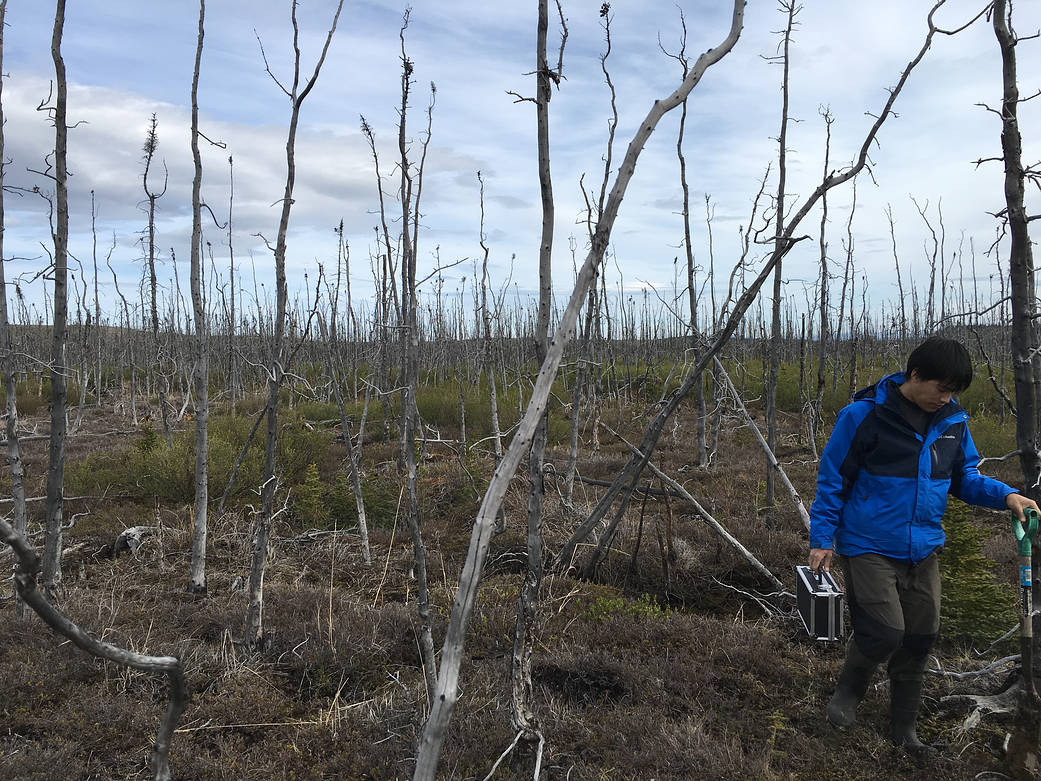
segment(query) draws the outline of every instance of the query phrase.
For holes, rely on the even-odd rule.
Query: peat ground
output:
[[[244,622],[250,545],[249,487],[222,513],[211,510],[207,595],[186,594],[191,538],[191,499],[152,487],[158,478],[190,484],[191,460],[178,475],[151,431],[128,433],[130,421],[104,408],[86,410],[79,435],[69,439],[69,469],[83,498],[67,501],[65,517],[77,521],[66,535],[64,611],[98,636],[137,651],[180,655],[193,693],[169,755],[176,779],[408,779],[426,706],[417,642],[411,541],[399,514],[395,440],[366,442],[363,452],[373,563],[366,568],[341,490],[346,449],[323,427],[334,414],[287,416],[285,426],[295,427],[293,463],[315,464],[318,481],[298,478],[292,510],[279,518],[266,577],[264,650],[250,655],[237,642]],[[885,741],[887,691],[880,676],[862,706],[860,724],[843,733],[829,728],[821,715],[843,655],[840,646],[807,639],[789,597],[777,594],[702,522],[681,499],[636,498],[595,581],[555,573],[545,577],[533,670],[534,706],[545,738],[541,779],[705,779],[1000,778],[1007,722],[990,718],[966,732],[964,710],[941,708],[940,698],[958,692],[989,693],[999,690],[1010,669],[960,683],[930,675],[919,734],[941,748],[936,758],[918,761]],[[147,759],[166,700],[165,680],[91,658],[52,634],[39,620],[15,621],[13,601],[6,597],[0,620],[0,778],[25,779],[147,779]],[[525,567],[526,479],[517,476],[506,502],[507,530],[494,538],[467,640],[459,700],[439,768],[444,779],[483,779],[515,737],[510,724],[510,660],[517,593]],[[805,561],[806,533],[787,495],[780,495],[772,519],[763,514],[763,453],[738,418],[724,416],[715,467],[702,471],[691,465],[694,422],[688,410],[663,435],[655,459],[793,591],[793,565]],[[434,644],[439,648],[490,457],[459,455],[441,443],[423,449],[420,502],[434,604]],[[602,488],[576,484],[573,509],[560,501],[561,483],[551,477],[545,509],[546,549],[555,553]],[[813,497],[815,469],[799,415],[788,415],[778,456],[808,506]],[[1014,584],[1014,546],[1004,514],[972,511],[997,583]],[[937,663],[946,670],[972,669],[1015,651],[1012,640],[975,657],[991,638],[945,637],[937,651]],[[627,458],[625,448],[601,430],[595,455],[589,426],[582,431],[581,475],[609,481]],[[494,779],[532,779],[536,758],[534,747],[518,746],[495,771]],[[47,442],[25,443],[31,497],[43,494]],[[602,419],[633,441],[643,430],[645,415],[606,405]],[[113,555],[113,541],[123,527],[156,526],[138,552]],[[546,457],[561,474],[567,461],[566,444],[559,436]],[[987,472],[1016,484],[1015,464],[989,464]],[[43,502],[31,504],[32,528],[39,529]],[[132,474],[151,462],[162,475]],[[211,497],[224,488],[215,478]]]

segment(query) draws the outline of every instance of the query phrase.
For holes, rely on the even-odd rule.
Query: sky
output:
[[[415,73],[406,126],[414,160],[425,140],[431,82],[437,86],[422,194],[417,277],[443,267],[443,293],[470,299],[476,262],[481,258],[479,170],[484,182],[484,228],[492,284],[524,300],[536,290],[541,215],[536,150],[533,97],[537,1],[414,0],[404,38]],[[93,286],[93,257],[98,257],[101,304],[111,314],[117,298],[106,256],[128,300],[138,302],[146,221],[142,145],[153,113],[160,137],[151,186],[166,192],[158,202],[159,278],[169,296],[175,271],[187,298],[191,212],[190,93],[199,5],[188,1],[70,0],[62,52],[67,68],[72,266],[79,285]],[[871,153],[871,175],[858,178],[852,226],[857,284],[872,312],[890,311],[899,295],[886,208],[890,208],[906,297],[909,276],[924,289],[933,238],[918,208],[944,236],[948,259],[960,252],[966,285],[974,278],[984,300],[1000,287],[992,245],[1003,200],[1001,165],[974,161],[1000,154],[998,107],[1002,66],[991,26],[983,18],[958,36],[939,36],[907,85]],[[337,262],[336,226],[343,220],[355,303],[372,295],[379,199],[372,156],[359,127],[363,115],[374,131],[388,205],[396,196],[403,4],[389,0],[346,1],[319,81],[303,104],[296,147],[297,174],[286,261],[293,294]],[[232,244],[247,307],[270,300],[274,260],[264,238],[274,244],[285,177],[289,100],[265,70],[261,43],[272,72],[284,83],[291,78],[292,32],[289,0],[210,0],[207,4],[199,102],[203,142],[203,198],[221,224],[228,218],[231,168],[234,176]],[[793,211],[820,181],[824,165],[825,107],[832,117],[831,169],[849,164],[900,73],[924,41],[927,1],[803,0],[791,48],[786,202]],[[695,257],[703,275],[710,259],[705,196],[711,203],[712,255],[720,295],[741,250],[740,236],[769,165],[766,193],[775,193],[782,68],[774,62],[786,18],[777,2],[747,4],[743,32],[733,52],[708,71],[689,99],[684,142]],[[7,192],[4,248],[7,276],[47,321],[43,271],[52,249],[46,200],[31,190],[53,191],[43,172],[54,135],[44,106],[54,77],[50,51],[53,2],[15,2],[8,9],[3,51],[6,185],[23,189]],[[551,162],[556,209],[553,282],[559,304],[566,300],[587,246],[582,186],[600,190],[612,104],[600,65],[606,41],[599,0],[561,0],[568,27],[562,79],[550,103]],[[607,61],[619,115],[613,158],[615,166],[653,101],[669,94],[680,82],[680,65],[661,51],[679,51],[684,20],[690,59],[726,37],[732,5],[724,0],[618,0],[610,5],[612,49]],[[662,120],[641,157],[615,226],[606,273],[609,287],[640,298],[645,290],[671,301],[684,284],[677,109]],[[814,210],[796,233],[809,236],[784,261],[785,294],[806,309],[819,273],[820,212]],[[333,16],[336,0],[303,0],[297,11],[303,74],[311,73]],[[829,195],[828,256],[840,275],[854,189],[847,184]],[[227,231],[208,218],[203,229],[212,253],[210,285],[227,287],[229,255]],[[1025,39],[1018,48],[1020,91],[1026,97],[1041,89],[1041,41]],[[1041,98],[1021,104],[1020,121],[1027,164],[1041,159]],[[982,0],[949,0],[936,18],[942,27],[958,28],[983,8]],[[1025,37],[1041,28],[1039,3],[1016,3],[1016,29]],[[553,13],[549,55],[555,63],[561,26]],[[1038,212],[1036,188],[1027,200],[1030,213]]]

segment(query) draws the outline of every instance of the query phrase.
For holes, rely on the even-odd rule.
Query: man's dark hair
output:
[[[968,388],[972,381],[973,371],[970,355],[964,346],[956,340],[942,337],[930,337],[915,348],[908,358],[905,376],[910,377],[912,372],[917,370],[918,378],[923,381],[937,380],[951,392],[959,392]]]

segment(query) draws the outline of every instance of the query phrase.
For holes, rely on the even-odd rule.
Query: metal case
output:
[[[843,592],[829,572],[821,571],[814,573],[807,565],[800,565],[796,567],[797,581],[797,605],[800,616],[808,634],[818,640],[840,640],[844,634],[843,613]]]

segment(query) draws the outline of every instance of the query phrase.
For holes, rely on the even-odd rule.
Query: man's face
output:
[[[916,369],[911,374],[900,387],[901,394],[928,413],[934,413],[950,401],[954,389],[940,380],[921,380]]]

